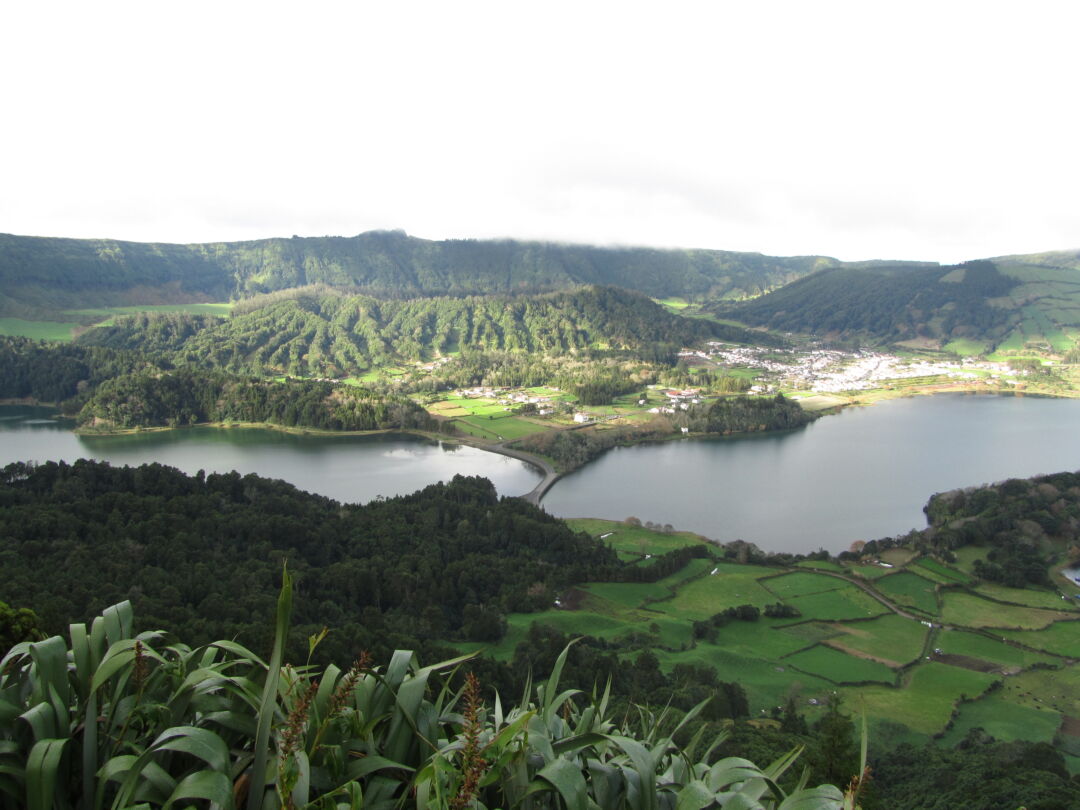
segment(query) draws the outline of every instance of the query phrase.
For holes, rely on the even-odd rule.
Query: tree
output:
[[[833,692],[826,704],[826,713],[814,726],[815,745],[810,755],[816,774],[836,784],[848,784],[858,771],[858,757],[854,725],[849,716],[841,711],[842,699],[839,694]]]

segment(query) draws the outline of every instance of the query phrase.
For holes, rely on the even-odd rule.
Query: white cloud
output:
[[[178,241],[357,232],[374,227],[400,227],[427,238],[505,236],[838,255],[946,260],[1080,245],[1073,42],[1080,16],[1072,3],[731,3],[478,3],[152,4],[10,4],[0,15],[0,68],[7,79],[0,142],[0,231]]]

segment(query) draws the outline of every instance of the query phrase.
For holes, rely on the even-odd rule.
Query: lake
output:
[[[722,542],[742,538],[774,551],[844,550],[853,541],[895,535],[926,526],[922,508],[931,494],[953,488],[1080,467],[1080,400],[982,395],[939,395],[890,401],[867,408],[851,408],[790,433],[718,440],[686,440],[616,449],[556,483],[543,500],[544,509],[560,517],[631,517],[701,533]],[[541,479],[537,470],[516,460],[459,445],[399,435],[360,437],[290,434],[271,430],[196,428],[112,437],[78,437],[43,409],[0,407],[0,466],[15,460],[72,460],[83,456],[134,465],[153,460],[188,472],[237,470],[282,479],[345,502],[365,502],[375,497],[407,493],[457,473],[491,477],[501,495],[518,495],[529,491]]]
[[[116,465],[135,465],[155,461],[178,468],[187,473],[236,471],[287,480],[302,489],[317,492],[343,502],[360,503],[377,498],[409,493],[457,474],[485,476],[492,481],[501,495],[520,495],[530,490],[543,478],[537,469],[520,461],[451,442],[436,442],[405,434],[381,434],[366,436],[303,435],[258,428],[220,428],[198,427],[115,436],[84,437],[71,433],[72,423],[56,420],[47,409],[0,405],[0,466],[19,460],[72,461],[81,457],[103,460]]]
[[[724,542],[741,538],[773,551],[845,550],[852,542],[900,534],[926,525],[922,508],[933,493],[978,484],[1080,468],[1080,400],[956,394],[894,400],[863,408],[849,408],[790,433],[721,440],[687,440],[617,449],[556,483],[542,502],[548,511],[559,516],[586,516],[620,519],[630,516],[699,533]]]

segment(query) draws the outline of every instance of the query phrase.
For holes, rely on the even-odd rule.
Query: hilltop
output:
[[[665,250],[645,248],[614,248],[505,240],[424,240],[396,231],[374,231],[351,237],[274,238],[262,240],[185,245],[21,236],[0,233],[0,316],[48,319],[61,312],[89,307],[191,303],[236,299],[317,283],[383,297],[453,296],[545,292],[585,285],[614,285],[660,298],[671,296],[739,299],[757,295],[822,268],[841,265],[835,258],[815,256],[785,258],[717,250]]]

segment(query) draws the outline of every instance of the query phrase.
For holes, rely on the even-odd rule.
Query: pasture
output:
[[[1001,635],[1005,637],[1039,649],[1075,658],[1080,658],[1080,621],[1061,621],[1035,632],[1004,631]]]
[[[818,645],[783,658],[783,663],[837,684],[846,684],[872,682],[891,684],[895,681],[896,676],[892,669],[879,662],[853,656],[824,645]]]
[[[893,667],[901,666],[918,658],[922,653],[928,629],[919,623],[894,614],[890,614],[865,622],[853,622],[832,625],[840,632],[824,642],[832,647],[851,653],[864,655]]]
[[[0,335],[18,337],[24,337],[36,340],[59,341],[70,341],[72,337],[72,330],[80,326],[76,322],[32,321],[9,317],[0,317]]]
[[[1005,667],[1027,668],[1036,663],[1056,661],[1052,657],[1036,652],[1030,651],[1001,642],[976,633],[960,631],[943,631],[936,638],[935,645],[945,653],[965,656]]]
[[[902,571],[880,579],[875,583],[875,587],[886,597],[901,605],[915,609],[930,616],[936,615],[938,611],[938,606],[936,594],[936,584],[914,573],[907,571]]]
[[[946,623],[980,628],[1041,629],[1062,618],[1071,618],[1070,614],[1035,608],[1007,605],[981,598],[976,595],[961,591],[947,591],[943,596],[942,621]]]
[[[981,693],[997,678],[993,676],[949,666],[935,662],[928,662],[917,666],[905,680],[901,689],[882,686],[846,687],[842,691],[850,708],[865,710],[868,717],[900,723],[919,733],[931,735],[943,729],[950,718],[954,704],[963,694],[973,698]]]
[[[991,694],[961,705],[959,715],[952,726],[938,742],[942,746],[951,747],[962,741],[972,728],[980,727],[999,741],[1022,739],[1038,742],[1052,742],[1060,722],[1060,715],[1018,704],[997,694]]]

